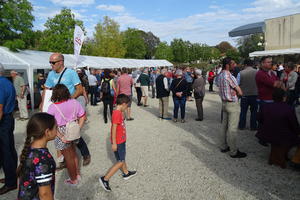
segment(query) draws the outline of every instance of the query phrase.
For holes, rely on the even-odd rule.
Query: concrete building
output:
[[[266,29],[265,34],[265,50],[276,50],[281,49],[300,48],[300,14],[294,14],[296,15],[292,15],[286,16],[270,19],[265,20],[265,25]]]
[[[265,51],[257,51],[249,54],[250,57],[259,57],[268,55],[271,56],[277,56],[277,59],[284,61],[288,60],[293,61],[300,63],[300,13],[271,19],[267,19],[263,22],[254,23],[241,26],[236,28],[229,32],[229,36],[232,37],[242,36],[259,33],[264,33],[264,43]]]

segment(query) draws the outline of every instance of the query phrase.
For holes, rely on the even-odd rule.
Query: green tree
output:
[[[188,42],[186,42],[181,39],[175,39],[171,42],[171,46],[173,53],[174,57],[174,61],[177,62],[181,63],[188,62],[189,60],[189,49]]]
[[[23,48],[27,48],[30,44],[30,40],[27,40],[28,36],[33,26],[32,21],[33,23],[34,17],[32,14],[32,6],[30,2],[26,0],[0,0],[0,44],[8,47],[12,50],[22,49]]]
[[[119,29],[119,24],[112,19],[106,16],[105,15],[103,22],[99,22],[95,27],[94,40],[95,41],[92,50],[93,48],[93,55],[97,56],[112,57],[116,57],[123,58],[126,52],[126,50],[123,44],[123,37]]]
[[[168,42],[161,42],[157,47],[155,53],[155,59],[165,59],[169,61],[173,61],[174,59],[173,51],[171,47],[166,43]]]
[[[249,57],[249,53],[256,51],[262,51],[264,50],[264,46],[263,45],[259,46],[258,44],[260,43],[264,43],[263,36],[263,34],[253,34],[247,36],[241,37],[237,40],[238,48],[238,49],[240,53],[243,58],[247,58]]]
[[[230,43],[226,41],[223,41],[217,45],[216,48],[220,50],[221,53],[226,53],[228,50],[233,49],[235,48],[230,44]]]
[[[241,56],[239,52],[235,49],[228,49],[226,52],[226,56],[229,57],[230,57],[234,60],[235,60],[236,63],[239,63],[241,59]]]
[[[126,52],[125,57],[128,58],[144,59],[146,55],[146,46],[144,40],[140,31],[136,29],[128,28],[127,30],[123,32],[123,43],[126,49]]]
[[[46,29],[44,30],[43,35],[40,42],[39,50],[50,51],[55,52],[66,53],[70,53],[70,54],[74,53],[74,46],[73,41],[75,25],[79,26],[84,30],[83,22],[79,20],[76,20],[74,15],[71,10],[72,9],[63,8],[60,13],[53,17],[54,18],[49,18],[45,24]]]
[[[140,30],[142,38],[144,39],[144,42],[146,46],[146,52],[145,59],[153,59],[151,58],[155,55],[155,51],[157,47],[160,43],[160,39],[151,32],[145,32],[141,30]]]

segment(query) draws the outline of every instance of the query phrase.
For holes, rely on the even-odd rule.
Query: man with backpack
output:
[[[104,70],[104,76],[101,82],[101,88],[100,90],[101,94],[100,94],[103,104],[104,108],[103,113],[104,122],[106,123],[108,122],[107,113],[108,105],[110,110],[110,115],[112,116],[113,109],[113,105],[114,97],[116,89],[114,82],[114,81],[111,75],[112,71],[108,69],[106,70]]]

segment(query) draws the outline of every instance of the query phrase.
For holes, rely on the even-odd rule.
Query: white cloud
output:
[[[252,3],[252,7],[243,9],[244,12],[264,13],[266,13],[276,12],[277,11],[281,13],[287,11],[291,12],[292,11],[299,12],[299,8],[300,2],[299,0],[256,0]]]
[[[108,11],[117,12],[124,12],[125,10],[124,6],[120,5],[107,5],[101,4],[103,5],[98,5],[96,8],[100,10]]]
[[[87,6],[93,4],[94,4],[95,1],[93,0],[51,0],[54,4],[58,4],[64,6]]]

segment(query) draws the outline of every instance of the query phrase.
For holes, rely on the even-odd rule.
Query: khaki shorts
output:
[[[142,94],[143,97],[148,96],[148,86],[141,86]]]

